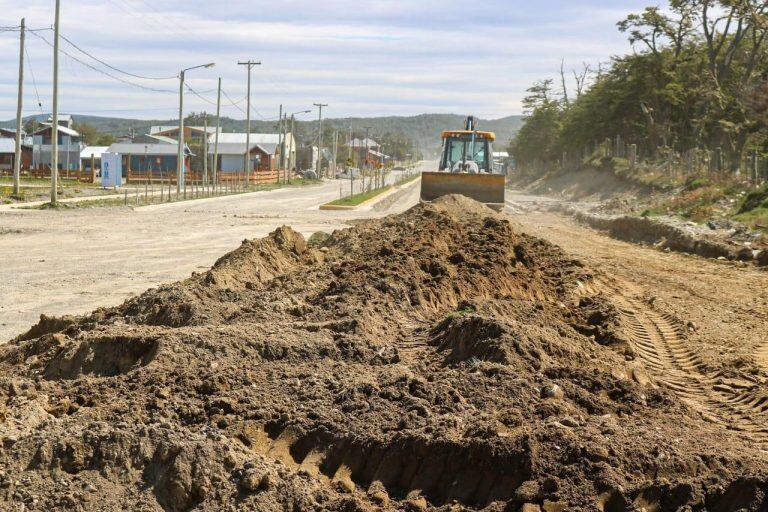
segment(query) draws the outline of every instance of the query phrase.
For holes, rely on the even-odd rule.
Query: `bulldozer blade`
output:
[[[438,172],[423,172],[421,178],[421,201],[430,202],[444,195],[451,194],[460,194],[486,204],[490,207],[499,210],[503,209],[505,201],[505,175],[497,174],[473,174]]]

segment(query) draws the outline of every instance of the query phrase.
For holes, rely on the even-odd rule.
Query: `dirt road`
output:
[[[0,212],[0,341],[5,342],[36,322],[40,314],[55,315],[87,313],[97,307],[114,305],[153,286],[187,277],[194,271],[207,269],[221,255],[237,247],[243,239],[260,238],[281,225],[289,225],[306,236],[318,231],[332,232],[354,218],[379,216],[404,210],[417,202],[416,183],[412,184],[409,193],[400,193],[382,209],[345,212],[318,211],[319,204],[338,198],[340,182],[333,180],[320,185],[144,207],[135,209],[121,207],[58,211],[20,210]]]
[[[763,448],[768,448],[768,411],[765,385],[768,372],[768,274],[752,265],[706,259],[677,253],[669,253],[608,238],[561,215],[546,212],[547,199],[511,193],[508,205],[513,217],[531,234],[551,241],[586,263],[601,271],[602,276],[593,283],[585,283],[584,295],[605,295],[618,306],[628,329],[633,356],[660,382],[673,391],[706,418],[740,432]]]

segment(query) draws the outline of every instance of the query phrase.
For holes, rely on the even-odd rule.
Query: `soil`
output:
[[[763,371],[753,365],[714,363],[689,348],[697,328],[622,275],[605,275],[587,258],[571,256],[552,243],[524,232],[514,221],[461,196],[448,196],[437,202],[308,240],[286,226],[259,240],[247,240],[204,272],[81,317],[44,318],[28,332],[0,348],[0,503],[9,510],[157,511],[284,510],[480,510],[497,511],[764,510],[768,505],[768,429],[758,416],[765,401]]]

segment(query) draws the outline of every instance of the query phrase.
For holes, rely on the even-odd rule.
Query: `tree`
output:
[[[523,106],[526,117],[525,123],[512,141],[509,150],[519,164],[523,166],[528,165],[536,166],[541,162],[552,161],[559,150],[561,124],[560,120],[561,116],[560,103],[552,98],[552,80],[543,80],[536,83],[527,90],[528,94],[523,100]]]

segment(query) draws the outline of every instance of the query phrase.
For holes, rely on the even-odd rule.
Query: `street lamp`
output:
[[[186,68],[180,71],[179,76],[180,80],[179,97],[179,125],[177,173],[177,197],[181,193],[182,181],[184,181],[184,188],[186,191],[185,182],[184,149],[184,129],[183,106],[183,93],[185,77],[186,72],[194,69],[203,68],[211,68],[215,66],[215,63],[210,63]]]

